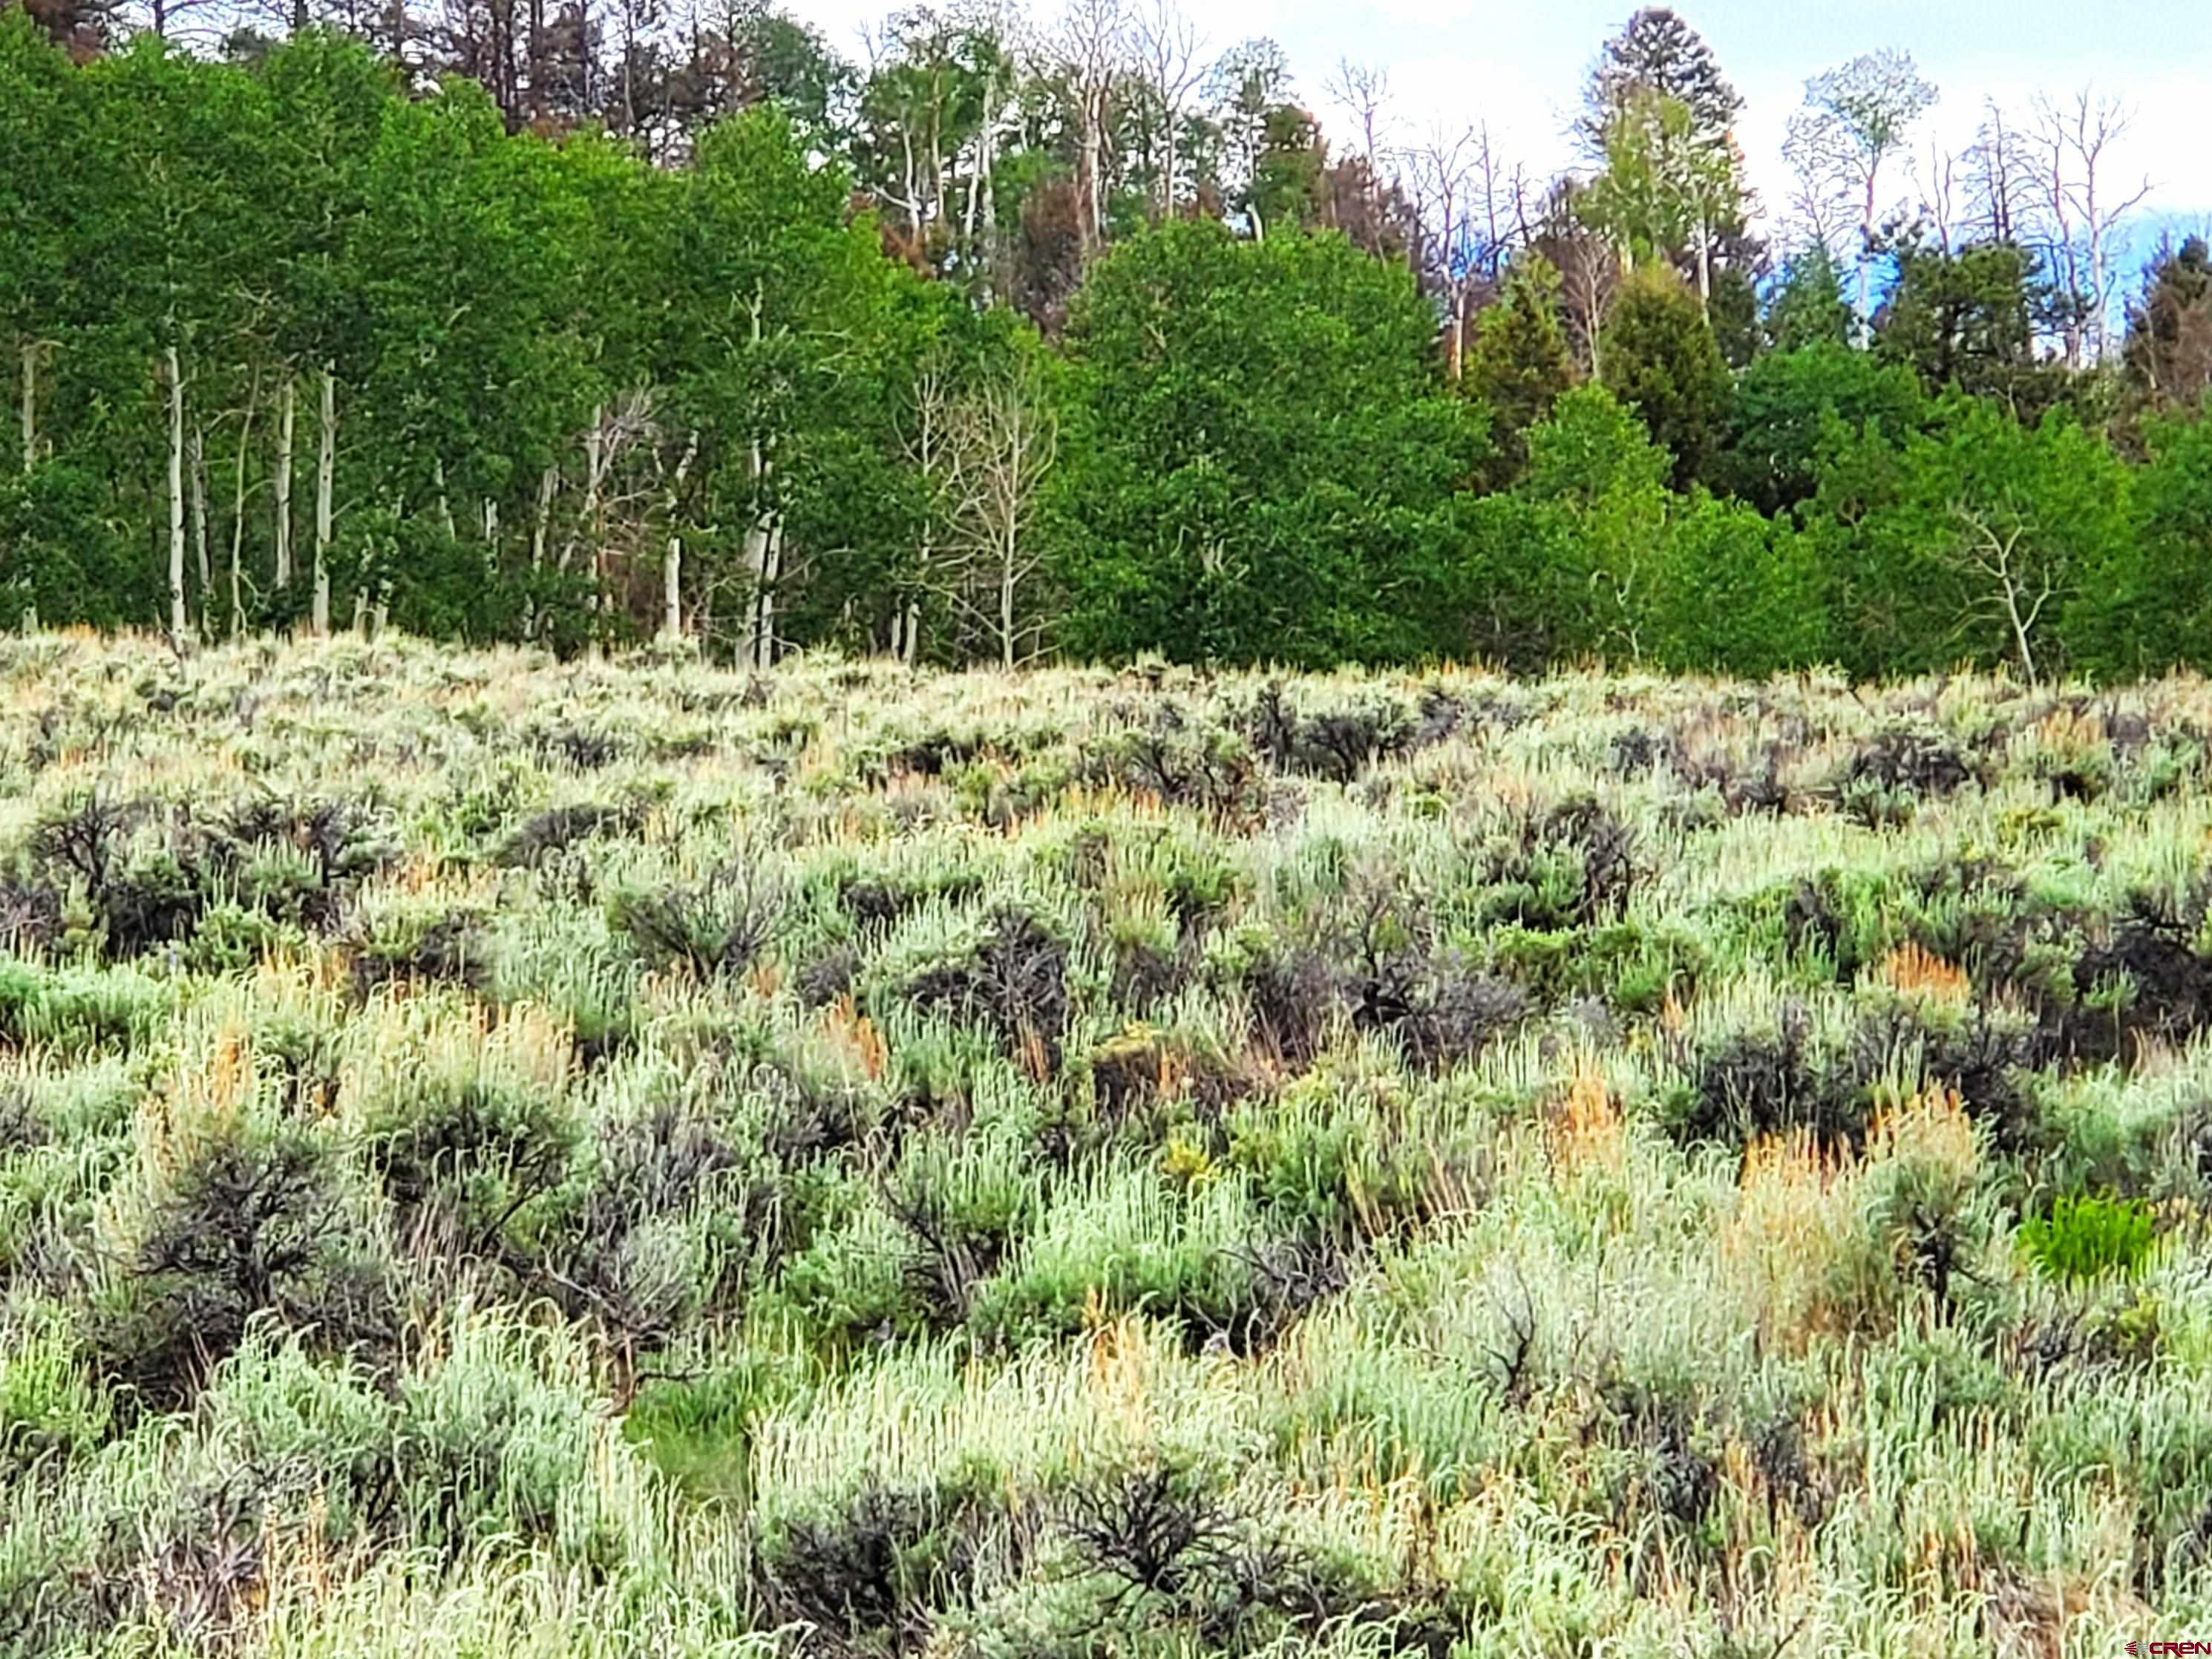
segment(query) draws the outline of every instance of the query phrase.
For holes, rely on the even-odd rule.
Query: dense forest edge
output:
[[[340,634],[289,644],[0,634],[0,1655],[9,1659],[1771,1659],[1784,1654],[2027,1659],[2166,1640],[2212,1621],[2212,685],[2186,675],[2103,691],[1949,676],[1894,684],[1422,672],[1279,676],[1172,666],[944,673],[810,654],[742,671],[643,646],[593,659]]]
[[[1811,78],[1790,126],[1791,200],[1754,204],[1732,132],[1742,103],[1697,33],[1672,11],[1640,10],[1597,53],[1571,173],[1534,178],[1476,127],[1451,142],[1393,143],[1385,78],[1344,64],[1327,81],[1352,136],[1332,145],[1279,49],[1255,40],[1210,58],[1173,8],[1089,0],[1054,18],[921,9],[891,17],[857,67],[788,16],[754,8],[677,20],[639,7],[295,9],[278,22],[191,3],[135,12],[44,0],[0,10],[0,317],[20,435],[0,466],[0,623],[165,628],[175,641],[351,629],[575,651],[665,635],[755,670],[816,646],[935,665],[1161,657],[1195,663],[1609,662],[1749,676],[1825,663],[1865,679],[1963,665],[2111,681],[2212,660],[2211,255],[2195,236],[2148,246],[2143,192],[2118,171],[2127,112],[2090,93],[1989,116],[1965,153],[1920,155],[1914,133],[1938,94],[1901,52],[1878,51]]]

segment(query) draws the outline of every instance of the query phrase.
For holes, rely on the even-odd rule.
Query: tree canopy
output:
[[[579,650],[658,634],[758,669],[815,645],[942,664],[1158,653],[1194,663],[1492,659],[1525,668],[1586,655],[1755,673],[1830,659],[1866,675],[1972,661],[2037,678],[2204,660],[2204,401],[2212,385],[2212,264],[2199,237],[2163,242],[2131,288],[2114,265],[2131,196],[2112,156],[2123,115],[2092,98],[1990,118],[1942,191],[1912,198],[1900,157],[1936,93],[1903,53],[1876,51],[1812,79],[1791,131],[1802,189],[1787,204],[1753,198],[1734,136],[1744,104],[1708,43],[1676,12],[1644,8],[1601,46],[1584,91],[1586,166],[1534,185],[1486,131],[1399,149],[1381,73],[1341,64],[1319,100],[1278,44],[1249,40],[1210,60],[1170,3],[1139,17],[1099,0],[1035,29],[1003,13],[901,11],[854,64],[797,19],[757,4],[675,28],[657,12],[331,12],[302,0],[272,33],[183,29],[188,9],[0,9],[0,329],[15,415],[0,475],[0,618],[161,628],[179,644],[253,629],[380,629]]]

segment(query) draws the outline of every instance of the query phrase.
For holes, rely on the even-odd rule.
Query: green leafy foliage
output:
[[[1409,280],[1333,236],[1241,242],[1215,225],[1175,225],[1116,250],[1093,270],[1071,320],[1067,342],[1089,461],[1066,478],[1073,537],[1063,572],[1071,599],[1066,641],[1078,654],[1118,655],[1148,647],[1182,660],[1274,660],[1297,665],[1403,658],[1425,649],[1425,617],[1449,553],[1448,494],[1484,453],[1480,414],[1434,386],[1429,362],[1434,323]]]
[[[2157,1237],[2154,1219],[2145,1206],[2136,1200],[2081,1194],[2060,1197],[2045,1217],[2034,1218],[2022,1223],[2018,1235],[2021,1247],[2040,1271],[2051,1278],[2066,1280],[2088,1279],[2106,1274],[2133,1275],[2142,1269]]]

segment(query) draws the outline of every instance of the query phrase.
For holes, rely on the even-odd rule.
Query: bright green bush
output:
[[[2142,1269],[2156,1241],[2156,1222],[2146,1206],[2136,1200],[2073,1194],[2057,1200],[2046,1217],[2031,1218],[2021,1224],[2019,1235],[2021,1246],[2040,1271],[2051,1278],[2069,1280],[2093,1279],[2109,1273],[2130,1277]]]

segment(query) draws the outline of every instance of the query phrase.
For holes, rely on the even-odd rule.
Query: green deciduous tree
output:
[[[1480,412],[1437,386],[1433,357],[1435,320],[1405,270],[1371,261],[1334,234],[1240,241],[1215,224],[1170,224],[1115,249],[1096,267],[1071,319],[1068,337],[1084,462],[1064,471],[1073,535],[1063,567],[1071,601],[1066,641],[1078,653],[1109,655],[1152,647],[1186,660],[1273,660],[1306,664],[1421,655],[1438,626],[1430,605],[1449,557],[1449,498],[1486,453]]]
[[[2148,461],[2130,477],[2131,533],[2085,592],[2069,620],[2069,662],[2085,672],[2118,678],[2212,661],[2212,587],[2204,579],[2212,564],[2212,421],[2172,415],[2146,419],[2142,435]]]
[[[765,667],[788,636],[781,620],[808,605],[808,589],[846,544],[832,503],[855,487],[854,448],[889,459],[892,404],[884,379],[902,356],[893,333],[900,289],[913,275],[881,258],[872,227],[846,218],[847,183],[837,168],[811,167],[779,112],[751,112],[709,132],[687,185],[673,258],[688,277],[682,307],[670,320],[683,421],[717,441],[699,463],[712,532],[703,536],[707,579],[722,585],[738,659]]]
[[[2127,470],[2103,439],[2057,410],[2031,426],[1990,403],[1955,397],[1931,428],[1896,438],[1873,429],[1855,439],[1833,421],[1808,521],[1825,574],[1840,659],[1856,672],[1923,672],[1968,663],[1989,668],[2006,664],[2031,681],[2053,676],[2069,665],[2069,641],[2103,631],[2094,621],[2130,552]]]
[[[1922,423],[1930,411],[1911,369],[1901,364],[1887,364],[1831,338],[1759,357],[1740,378],[1735,390],[1719,476],[1731,492],[1769,514],[1781,514],[1810,497],[1818,485],[1820,451],[1833,422],[1855,438],[1873,428],[1895,440]]]

